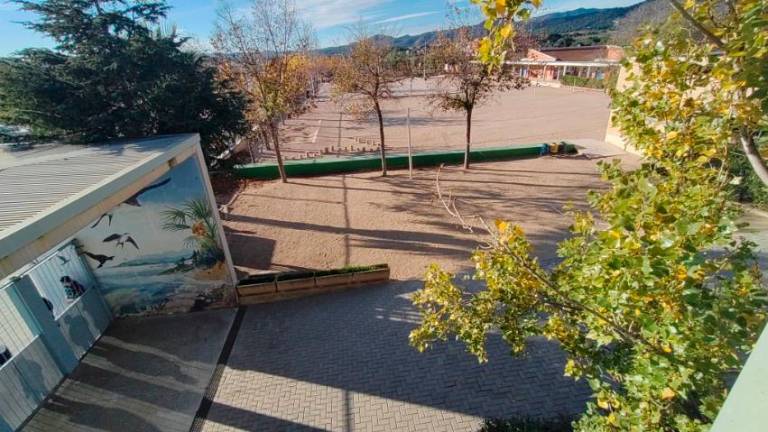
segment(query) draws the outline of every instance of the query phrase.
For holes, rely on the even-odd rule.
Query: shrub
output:
[[[489,419],[485,421],[479,432],[573,432],[572,423],[573,419],[566,417],[561,417],[553,419],[539,419],[527,418],[497,419]]]

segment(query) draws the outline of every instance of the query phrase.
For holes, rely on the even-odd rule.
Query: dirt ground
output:
[[[565,158],[543,157],[522,160],[476,164],[469,172],[457,167],[445,167],[440,174],[441,192],[454,198],[461,215],[475,228],[473,234],[462,228],[457,220],[449,215],[436,195],[436,169],[415,170],[413,180],[409,179],[407,171],[393,171],[389,177],[380,177],[379,172],[292,179],[289,183],[271,182],[247,186],[233,204],[226,228],[235,266],[244,273],[256,273],[267,270],[325,269],[353,265],[389,263],[394,279],[422,278],[426,265],[437,262],[452,271],[462,271],[471,266],[469,259],[471,252],[486,240],[477,217],[481,217],[490,223],[495,219],[505,219],[522,225],[535,246],[535,252],[546,264],[556,257],[556,243],[566,235],[570,219],[560,211],[567,202],[584,207],[586,191],[604,186],[597,175],[596,161],[578,157]],[[623,154],[619,157],[632,165],[634,157]],[[607,152],[624,153],[616,148]]]
[[[573,90],[569,88],[531,87],[522,90],[498,94],[476,109],[473,115],[473,147],[485,147],[518,144],[527,144],[576,139],[603,139],[609,116],[609,97],[602,92],[591,90]],[[329,89],[326,84],[321,91],[315,107],[300,117],[286,120],[281,129],[281,148],[286,159],[302,159],[308,156],[334,157],[375,152],[379,143],[377,122],[373,117],[361,120],[349,114],[340,114],[341,109],[351,103],[332,101],[329,97]],[[410,81],[405,81],[395,89],[394,97],[384,102],[385,136],[387,150],[406,153],[408,140],[407,113],[410,108],[411,141],[414,151],[453,149],[463,149],[465,126],[463,113],[434,111],[425,95],[432,94],[439,82],[414,79],[412,91]],[[274,159],[274,152],[264,149],[256,149],[256,161],[270,161]],[[332,148],[332,154],[323,154],[324,150]]]

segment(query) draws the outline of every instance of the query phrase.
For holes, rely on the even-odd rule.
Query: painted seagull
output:
[[[114,256],[110,256],[95,254],[85,251],[84,250],[84,254],[88,257],[98,262],[99,262],[99,266],[96,268],[100,268],[103,267],[105,263],[114,259]]]
[[[125,243],[130,243],[138,250],[140,249],[134,239],[128,233],[118,234],[117,233],[109,236],[102,241],[105,243],[116,242],[116,246],[123,248],[125,247]]]
[[[110,213],[105,213],[100,216],[100,217],[91,227],[92,229],[97,227],[106,216],[108,219],[108,225],[111,226],[112,218],[113,220],[113,215]]]
[[[141,206],[139,199],[141,195],[149,191],[163,186],[169,183],[172,180],[169,178],[162,181],[148,186],[140,190],[135,194],[122,203],[124,204],[139,207]]]

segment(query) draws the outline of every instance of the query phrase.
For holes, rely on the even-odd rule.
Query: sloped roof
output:
[[[89,146],[73,145],[49,145],[24,149],[15,149],[9,146],[0,151],[0,258],[24,246],[24,242],[32,240],[55,228],[56,224],[73,217],[119,190],[118,185],[113,184],[119,179],[123,187],[132,179],[136,180],[175,156],[185,149],[198,144],[200,138],[195,134],[165,136],[149,139],[129,140]]]

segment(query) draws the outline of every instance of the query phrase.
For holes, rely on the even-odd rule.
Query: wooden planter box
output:
[[[349,285],[353,283],[353,273],[343,273],[345,274],[340,274],[323,276],[319,276],[315,278],[316,283],[316,287],[323,288]]]
[[[314,276],[309,278],[295,279],[291,280],[277,281],[277,292],[287,292],[294,291],[311,289],[315,287],[315,280]]]
[[[386,268],[382,268],[368,271],[354,273],[353,279],[353,283],[357,284],[388,281],[390,277],[390,270],[387,266]]]
[[[277,288],[276,284],[273,280],[272,282],[268,282],[256,284],[244,285],[238,287],[238,292],[240,296],[249,296],[256,295],[269,294],[277,292]]]

